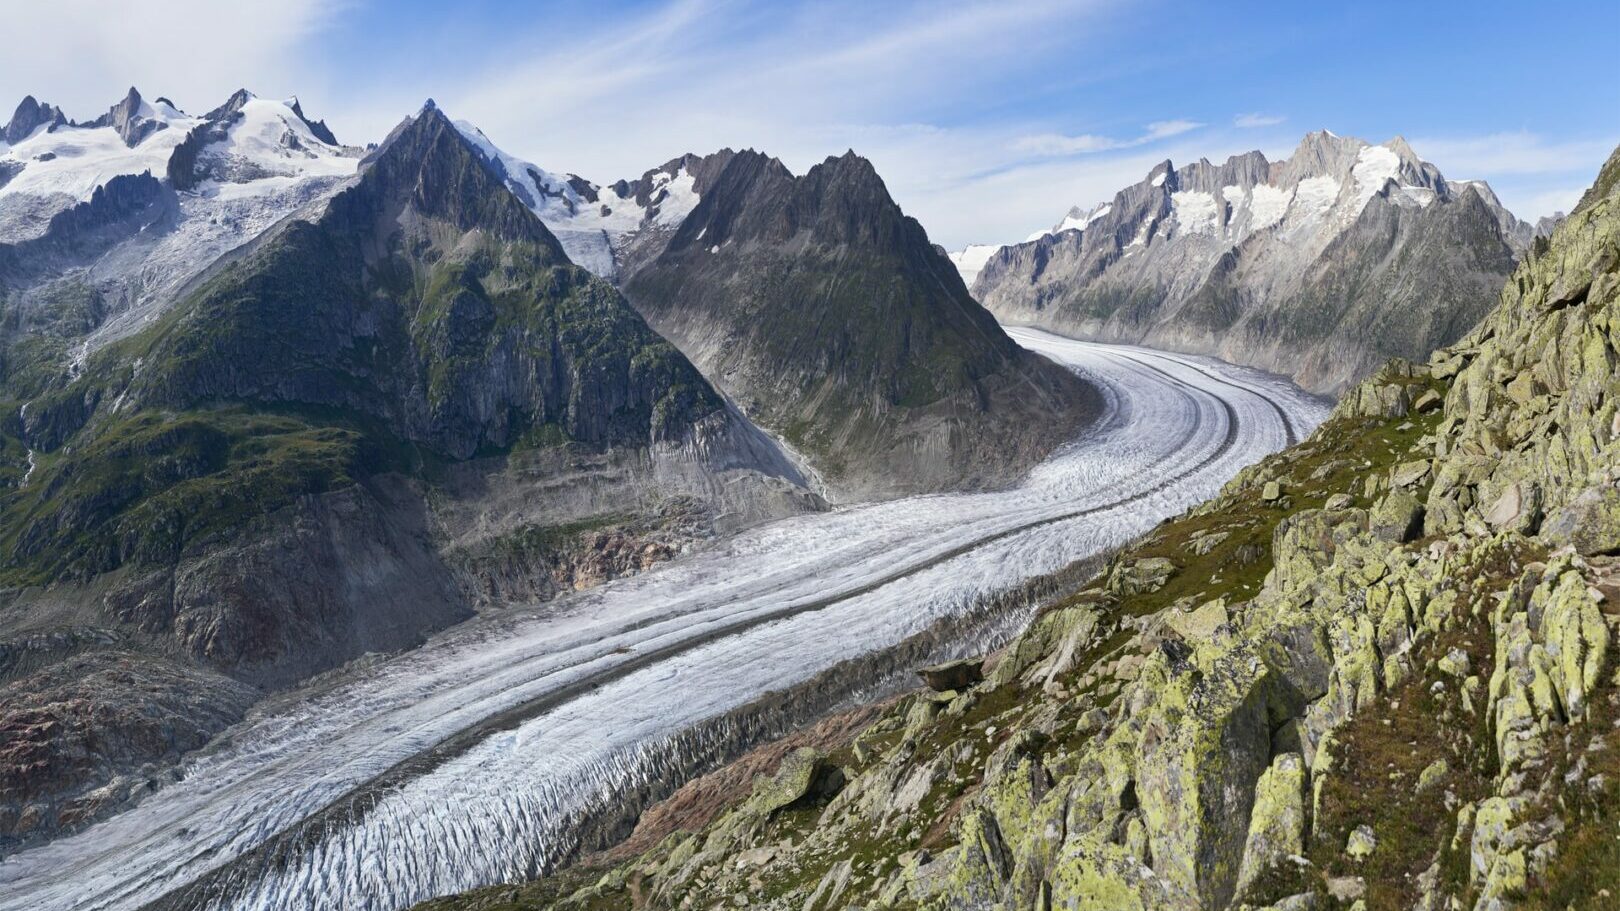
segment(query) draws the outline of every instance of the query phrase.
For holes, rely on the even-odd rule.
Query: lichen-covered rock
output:
[[[1345,855],[1354,861],[1363,861],[1377,849],[1378,840],[1371,827],[1363,825],[1355,828],[1350,834],[1345,847]]]
[[[919,676],[928,687],[937,692],[965,690],[983,680],[983,658],[966,658],[921,668],[917,672]]]
[[[1584,555],[1612,554],[1620,550],[1620,490],[1610,485],[1588,488],[1550,514],[1540,531],[1541,537],[1556,546],[1568,544]]]
[[[795,751],[784,758],[776,774],[771,779],[762,779],[756,787],[752,801],[754,806],[760,813],[768,815],[803,801],[831,797],[843,787],[845,777],[842,770],[828,762],[824,752],[806,746]]]
[[[1396,490],[1383,498],[1375,507],[1370,518],[1370,529],[1375,536],[1383,540],[1395,543],[1408,541],[1420,534],[1423,526],[1424,505],[1413,494],[1405,490]]]
[[[1289,856],[1303,854],[1306,829],[1306,808],[1307,774],[1303,757],[1297,753],[1283,753],[1276,757],[1257,783],[1246,843],[1235,890],[1240,897],[1254,881],[1268,870],[1286,861]]]

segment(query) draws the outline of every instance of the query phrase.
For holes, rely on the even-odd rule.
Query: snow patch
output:
[[[970,245],[962,250],[948,254],[948,258],[957,269],[965,283],[970,287],[991,256],[1002,248],[997,245]]]
[[[1213,233],[1218,219],[1217,203],[1213,194],[1201,191],[1180,191],[1172,193],[1172,207],[1178,225],[1189,233]]]
[[[1351,175],[1354,182],[1356,203],[1355,212],[1359,212],[1373,196],[1377,194],[1389,180],[1395,178],[1399,171],[1400,159],[1394,151],[1384,146],[1367,146],[1360,150]]]
[[[1332,206],[1339,194],[1341,187],[1339,181],[1332,177],[1324,175],[1301,180],[1296,188],[1290,213],[1296,219],[1310,218],[1325,212]]]
[[[1261,184],[1252,188],[1250,210],[1251,215],[1250,230],[1258,230],[1273,225],[1282,219],[1294,197],[1294,191]]]
[[[1166,177],[1168,172],[1161,172],[1153,177],[1150,184],[1154,187],[1160,187],[1165,183]]]

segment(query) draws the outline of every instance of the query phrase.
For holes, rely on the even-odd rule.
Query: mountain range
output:
[[[1350,389],[1308,439],[1245,468],[1219,494],[1124,547],[1071,593],[1054,596],[1005,648],[920,670],[917,690],[837,714],[697,779],[646,812],[626,843],[531,884],[494,886],[419,904],[421,911],[746,907],[770,911],[838,909],[1196,911],[1613,909],[1620,891],[1620,749],[1620,401],[1620,149],[1566,220],[1532,243],[1477,327],[1418,361],[1393,359]]]
[[[824,505],[777,446],[739,415],[680,353],[656,334],[609,283],[570,263],[553,234],[431,103],[361,159],[322,141],[294,105],[238,96],[206,118],[183,117],[166,104],[126,106],[161,129],[134,127],[128,146],[116,123],[42,125],[7,151],[24,162],[6,190],[12,213],[56,206],[40,233],[7,246],[4,348],[0,603],[0,726],[10,734],[1,755],[0,844],[22,844],[122,804],[145,765],[167,762],[237,719],[256,698],[367,653],[393,651],[480,610],[543,598],[640,569],[722,531]],[[270,225],[213,262],[197,249],[154,263],[150,284],[179,290],[144,297],[105,269],[108,257],[221,241],[222,225],[192,226],[243,201]],[[121,198],[122,173],[74,198],[60,162],[75,150],[101,149],[116,168],[141,154],[134,201]],[[326,167],[353,173],[328,183]],[[149,164],[168,154],[160,178]]]
[[[601,188],[572,175],[561,178],[500,151],[475,128],[461,127],[508,178],[508,184],[555,230],[572,257],[619,284],[632,304],[753,419],[806,455],[820,478],[842,498],[868,498],[923,491],[1007,484],[1077,431],[1101,404],[1077,377],[1016,346],[971,297],[948,260],[929,242],[921,225],[903,214],[868,161],[852,153],[824,161],[797,177],[778,160],[753,150],[682,156],[631,180]]]
[[[757,152],[686,157],[605,189],[519,162],[430,102],[374,147],[346,146],[298,104],[239,93],[200,117],[132,90],[105,115],[83,123],[28,97],[0,135],[0,619],[0,852],[80,826],[137,798],[149,775],[236,721],[259,699],[362,656],[412,647],[434,631],[476,615],[628,575],[740,528],[851,498],[1008,484],[1097,413],[1097,393],[1073,374],[1012,344],[863,160],[849,154],[798,178]],[[703,342],[724,333],[730,360]]]
[[[972,247],[954,256],[976,297],[1004,323],[1040,326],[1085,339],[1138,343],[1218,357],[1290,376],[1309,390],[1336,395],[1392,356],[1417,358],[1460,337],[1483,316],[1487,303],[1539,230],[1509,214],[1484,182],[1449,180],[1398,137],[1380,146],[1322,131],[1307,135],[1288,159],[1273,162],[1257,151],[1233,157],[1219,165],[1203,160],[1177,168],[1169,160],[1156,165],[1143,180],[1090,210],[1073,209],[1051,230],[1002,248]]]

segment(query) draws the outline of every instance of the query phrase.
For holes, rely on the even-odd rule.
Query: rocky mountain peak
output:
[[[239,111],[249,102],[256,99],[257,95],[244,88],[239,88],[223,104],[204,115],[204,119],[210,121],[222,121]]]
[[[50,105],[38,102],[31,94],[24,97],[9,121],[0,132],[0,140],[9,145],[20,141],[30,135],[41,125],[47,125],[53,129],[68,122],[61,110]]]
[[[319,139],[329,145],[339,145],[338,141],[324,120],[316,121],[310,120],[305,114],[298,99],[294,97],[291,101],[290,110],[308,126],[313,134]]]
[[[421,216],[445,220],[465,232],[480,228],[504,240],[530,241],[550,253],[556,261],[567,261],[559,244],[540,219],[507,188],[504,173],[497,170],[489,157],[465,137],[430,98],[418,114],[401,123],[362,164],[361,194],[379,204],[378,215],[390,205],[409,205]]]
[[[957,257],[973,273],[978,298],[1006,321],[1032,323],[1100,340],[1155,344],[1219,356],[1291,375],[1314,390],[1331,392],[1360,377],[1388,355],[1414,356],[1451,341],[1478,316],[1489,292],[1510,270],[1513,252],[1529,244],[1534,231],[1502,207],[1486,185],[1450,182],[1400,136],[1380,145],[1322,130],[1304,135],[1290,158],[1274,163],[1255,150],[1217,165],[1205,159],[1177,168],[1168,160],[1155,166],[1144,181],[1122,189],[1106,205],[1082,214],[1077,207],[1054,229],[985,257]],[[1389,272],[1393,250],[1410,246],[1457,252],[1463,267],[1436,275],[1433,289],[1420,290]],[[1318,308],[1308,319],[1287,311],[1321,299],[1329,290],[1341,296],[1326,318]],[[1299,337],[1319,334],[1316,351],[1278,343],[1276,327],[1283,324]],[[1413,322],[1399,333],[1387,333],[1397,315]]]
[[[1403,162],[1423,163],[1421,159],[1402,135],[1398,134],[1383,145],[1396,153]]]
[[[107,113],[88,125],[92,127],[111,127],[115,129],[128,147],[133,148],[151,135],[166,128],[168,123],[157,116],[157,110],[145,102],[137,89],[132,86],[124,98],[109,109]]]

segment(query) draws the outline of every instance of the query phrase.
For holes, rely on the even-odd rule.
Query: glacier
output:
[[[1034,330],[1008,329],[1015,340],[1076,370],[1105,391],[1102,419],[1009,491],[921,496],[783,519],[639,575],[549,603],[468,622],[412,651],[378,660],[259,712],[196,756],[139,805],[75,834],[0,860],[0,908],[48,911],[151,908],[392,910],[441,894],[535,875],[571,851],[580,819],[673,765],[690,769],[712,745],[690,734],[765,694],[793,686],[853,656],[889,648],[1031,578],[1117,546],[1212,494],[1240,468],[1303,437],[1326,416],[1327,404],[1277,378],[1203,358],[1069,340]]]

